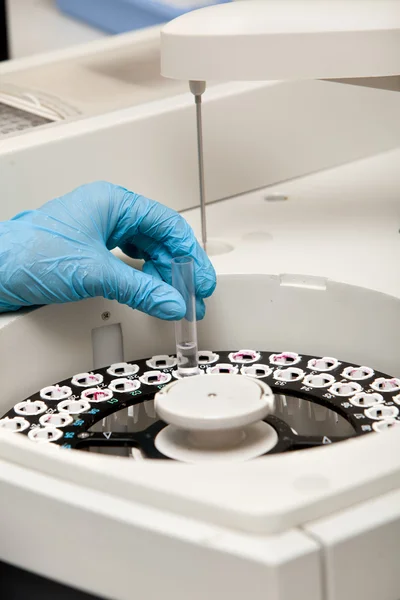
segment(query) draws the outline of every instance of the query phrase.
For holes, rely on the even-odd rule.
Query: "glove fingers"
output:
[[[156,279],[162,280],[161,276],[153,262],[149,261],[143,265],[143,271]],[[205,315],[206,309],[204,301],[201,297],[196,296],[196,316],[197,320],[202,320]]]
[[[50,270],[44,275],[43,270],[47,261],[39,261],[35,264],[36,272],[23,267],[14,270],[6,286],[0,286],[0,312],[7,310],[15,310],[23,306],[42,305],[56,303],[73,302],[88,298],[101,296],[107,299],[114,300],[159,318],[169,320],[178,320],[184,317],[186,308],[183,298],[175,289],[157,278],[132,268],[106,251],[94,259],[72,262],[67,259],[58,263],[58,268]]]
[[[172,279],[172,261],[175,256],[180,256],[177,254],[171,254],[165,246],[143,235],[137,235],[135,239],[135,246],[149,256],[156,267],[163,280],[170,284]],[[215,272],[213,268],[205,268],[204,262],[202,256],[204,252],[196,241],[191,252],[189,254],[194,260],[196,295],[204,298],[210,296],[214,290],[216,282],[215,277]]]
[[[126,244],[133,241],[136,247],[150,255],[151,259],[156,262],[164,280],[169,282],[167,258],[191,255],[195,261],[197,293],[204,298],[210,296],[214,290],[216,285],[215,271],[208,257],[197,241],[193,231],[184,218],[172,209],[144,197],[136,195],[122,188],[114,188],[114,202],[119,205],[118,219],[107,242],[109,248]]]
[[[100,285],[105,291],[104,297],[115,300],[153,316],[167,320],[179,320],[185,315],[186,311],[184,300],[176,290],[159,279],[145,273],[135,270],[113,256],[110,266],[111,271],[109,281],[113,282],[111,286],[101,283]]]
[[[151,261],[149,254],[145,251],[139,249],[133,245],[128,243],[121,245],[120,249],[123,253],[132,258],[141,258],[145,260],[142,271],[149,275],[163,281],[164,279],[158,270],[155,263],[159,261]],[[196,319],[201,320],[204,318],[206,309],[204,302],[201,296],[196,296]],[[170,264],[173,258],[168,256],[167,260],[168,266],[161,265],[160,269],[165,275],[167,283],[171,284],[171,268]]]

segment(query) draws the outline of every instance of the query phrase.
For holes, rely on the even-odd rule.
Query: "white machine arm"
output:
[[[329,0],[325,2],[289,0],[250,0],[213,6],[189,13],[167,24],[161,33],[161,69],[164,76],[173,79],[199,81],[243,81],[316,79],[391,76],[400,74],[400,2],[396,0]]]

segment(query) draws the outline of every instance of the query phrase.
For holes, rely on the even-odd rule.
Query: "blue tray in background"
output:
[[[189,7],[177,4],[160,2],[153,0],[56,0],[57,5],[61,11],[88,24],[113,34],[121,33],[165,23],[191,10],[204,6],[200,0],[198,4]],[[216,0],[213,4],[223,4],[233,0]]]

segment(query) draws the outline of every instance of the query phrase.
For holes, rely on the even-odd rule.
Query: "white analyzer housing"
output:
[[[124,366],[134,360],[174,356],[174,335],[170,325],[101,298],[63,306],[51,306],[0,317],[0,348],[3,374],[0,414],[25,401],[18,422],[0,428],[0,532],[0,560],[102,598],[129,600],[137,594],[181,600],[227,599],[308,600],[399,600],[400,576],[397,566],[400,541],[400,443],[398,426],[387,431],[381,424],[372,433],[340,443],[229,464],[214,462],[193,466],[177,461],[135,460],[60,449],[53,441],[68,419],[96,399],[102,382],[90,380],[95,370],[111,364],[124,386],[136,376]],[[399,229],[400,143],[398,60],[400,9],[397,2],[346,2],[346,11],[358,4],[368,22],[357,19],[332,37],[333,20],[315,19],[315,31],[304,31],[304,20],[297,20],[313,3],[295,2],[277,30],[254,28],[252,1],[207,8],[221,16],[211,21],[202,11],[182,17],[188,46],[201,42],[202,28],[209,23],[210,74],[218,75],[213,43],[231,62],[233,43],[239,43],[235,23],[245,23],[249,53],[254,56],[256,37],[266,44],[288,43],[296,60],[289,82],[261,79],[262,55],[254,60],[253,82],[237,81],[232,68],[227,81],[210,80],[204,98],[204,130],[209,236],[221,244],[221,253],[212,257],[219,279],[216,293],[207,303],[207,318],[199,326],[199,348],[208,349],[211,368],[218,351],[244,348],[310,355],[314,373],[328,373],[341,361],[400,377],[398,346],[400,327]],[[189,52],[172,61],[183,80],[163,79],[160,74],[160,29],[156,28],[37,57],[9,62],[0,66],[0,104],[45,118],[46,124],[27,119],[1,126],[0,172],[3,194],[1,219],[34,207],[87,181],[108,179],[179,209],[199,234],[196,138],[193,100],[186,79],[194,79]],[[371,72],[371,55],[341,55],[333,72],[319,71],[331,39],[337,48],[383,48]],[[64,407],[28,433],[44,443],[34,443],[23,435],[28,413],[42,410],[52,393]],[[55,385],[76,374],[85,384],[90,399],[62,397],[68,391]],[[294,82],[300,61],[299,30],[301,26],[315,62]],[[352,399],[364,410],[375,411],[385,390],[379,389],[362,404],[354,386]],[[47,398],[25,404],[31,394],[46,387]],[[249,15],[245,20],[222,19],[230,10]],[[179,36],[178,22],[167,27],[163,35]],[[363,372],[356,372],[348,384],[361,385]],[[284,2],[263,2],[275,10]],[[245,63],[236,60],[238,77]],[[323,6],[343,5],[333,0]],[[221,51],[227,41],[230,54]],[[159,372],[155,362],[148,370]]]

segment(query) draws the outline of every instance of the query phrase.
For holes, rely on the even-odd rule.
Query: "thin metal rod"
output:
[[[207,237],[206,214],[205,178],[204,171],[203,139],[202,118],[202,96],[196,93],[195,98],[196,110],[197,132],[198,157],[199,179],[200,199],[201,221],[202,244],[205,251],[207,251]]]

